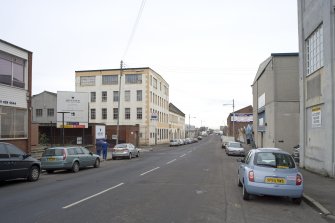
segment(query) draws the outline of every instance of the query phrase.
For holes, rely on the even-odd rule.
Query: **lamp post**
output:
[[[233,98],[232,103],[224,104],[222,105],[224,106],[228,105],[232,105],[233,109],[233,136],[235,140],[235,124],[234,126],[235,121],[234,106],[234,100]]]
[[[63,147],[65,145],[64,140],[64,114],[70,113],[71,112],[67,112],[63,111],[64,112],[58,112],[56,113],[61,113],[62,115],[62,141]]]

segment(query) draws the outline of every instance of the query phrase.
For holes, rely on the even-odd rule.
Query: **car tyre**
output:
[[[140,157],[140,153],[139,150],[136,157]]]
[[[243,196],[243,199],[246,200],[250,200],[250,195],[246,190],[244,183],[243,185],[243,194],[242,192]]]
[[[129,160],[132,159],[132,154],[130,152],[128,158]]]
[[[94,166],[94,168],[99,168],[100,166],[100,160],[98,157],[95,161]]]
[[[34,166],[31,167],[29,173],[27,180],[31,182],[36,181],[39,179],[40,173],[40,169],[39,167],[34,165]]]
[[[240,187],[242,187],[242,184],[240,180],[239,174],[238,172],[237,178],[238,184],[236,184]]]
[[[71,168],[72,172],[74,172],[75,173],[79,171],[79,163],[76,161],[75,161],[72,166],[72,170]]]
[[[292,198],[292,202],[295,204],[300,205],[302,201],[302,200],[301,196],[300,198]]]

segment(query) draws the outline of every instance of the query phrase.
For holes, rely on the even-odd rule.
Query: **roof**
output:
[[[44,93],[49,94],[50,94],[54,96],[57,96],[57,94],[49,91],[44,91],[38,94],[33,95],[32,97],[39,96],[37,95],[46,94]]]
[[[31,51],[25,49],[15,45],[11,43],[5,41],[1,39],[0,38],[0,42],[2,42],[6,44],[16,48],[27,52],[32,53]]]
[[[299,53],[272,53],[271,56],[264,61],[260,64],[254,80],[252,85],[252,87],[255,83],[261,76],[264,72],[269,63],[271,62],[274,57],[284,57],[295,56],[299,56]]]
[[[181,116],[185,117],[185,114],[181,111],[174,105],[171,103],[169,103],[169,111],[177,114]]]

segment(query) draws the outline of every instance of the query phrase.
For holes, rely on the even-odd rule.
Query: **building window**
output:
[[[153,86],[156,90],[157,88],[157,79],[153,78]]]
[[[113,100],[114,102],[118,102],[119,98],[119,92],[117,91],[113,91]]]
[[[142,108],[137,108],[137,119],[142,119]]]
[[[125,79],[125,83],[128,84],[141,84],[142,82],[142,74],[126,74]]]
[[[125,119],[130,119],[130,108],[125,108]]]
[[[142,101],[142,90],[137,90],[137,101]]]
[[[102,85],[117,85],[118,83],[118,75],[103,75],[102,78]]]
[[[25,60],[22,59],[8,54],[3,52],[0,52],[0,83],[3,84],[16,87],[23,88],[25,87],[24,72],[25,64]]]
[[[96,92],[90,92],[91,100],[91,102],[96,102]]]
[[[102,102],[107,102],[107,91],[102,91]]]
[[[94,120],[96,119],[96,109],[91,109],[91,119]]]
[[[80,79],[80,86],[95,86],[95,76],[81,76]]]
[[[7,106],[0,106],[0,139],[18,138],[22,138],[27,137],[28,133],[28,113],[27,109],[23,109],[15,108]]]
[[[168,87],[164,85],[164,91],[165,95],[169,96],[168,95]]]
[[[54,115],[54,109],[53,108],[49,108],[48,110],[47,108],[47,116],[49,117],[53,117]]]
[[[312,73],[320,68],[324,65],[323,58],[323,30],[323,26],[321,25],[308,37],[305,43],[306,45],[306,63],[307,75],[311,74]]]
[[[36,109],[36,117],[42,117],[43,115],[43,110],[41,109]]]
[[[113,108],[113,118],[114,120],[118,119],[118,108]]]
[[[102,119],[105,120],[107,119],[107,108],[102,108]]]
[[[130,101],[130,92],[131,91],[127,90],[125,92],[125,101]]]

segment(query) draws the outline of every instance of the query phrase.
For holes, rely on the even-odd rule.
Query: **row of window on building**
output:
[[[107,120],[108,116],[108,109],[106,108],[102,108],[101,111],[101,119],[103,120]],[[136,118],[137,120],[141,120],[143,117],[143,113],[142,108],[136,108]],[[124,119],[129,120],[131,119],[131,108],[125,108],[125,113]],[[93,120],[97,119],[96,118],[96,110],[97,109],[94,108],[90,109],[90,118]],[[118,119],[118,108],[113,108],[113,119],[116,120]]]
[[[168,133],[168,129],[157,129],[157,139],[160,140],[168,139],[169,138]],[[156,138],[156,134],[155,132],[151,132],[150,134],[150,138],[152,139]]]
[[[126,90],[124,93],[124,101],[131,101],[131,92],[130,90]],[[108,100],[108,95],[107,91],[102,91],[101,94],[101,102],[107,102]],[[137,90],[136,93],[136,101],[142,101],[142,90]],[[113,91],[113,102],[118,102],[119,98],[119,91]],[[92,102],[96,102],[96,92],[90,92],[90,101]]]
[[[125,84],[142,84],[142,74],[126,74],[125,77]],[[118,80],[119,75],[103,75],[102,78],[102,85],[118,85]],[[80,79],[80,86],[95,86],[96,84],[96,76],[81,76]]]

